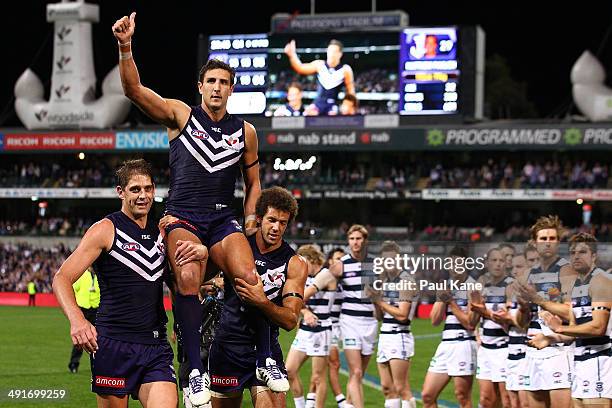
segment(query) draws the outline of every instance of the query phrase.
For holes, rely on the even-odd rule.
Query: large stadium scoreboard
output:
[[[453,114],[458,112],[458,86],[460,74],[457,56],[457,30],[453,28],[410,28],[402,31],[400,35],[399,82],[399,113],[405,115],[428,114]]]
[[[363,113],[393,113],[405,116],[434,115],[482,117],[484,62],[484,32],[478,27],[410,27],[394,33],[355,33],[257,34],[213,35],[208,38],[208,58],[220,59],[236,69],[237,75],[234,93],[228,103],[228,109],[234,113],[273,116],[273,110],[286,103],[287,85],[297,78],[304,86],[304,102],[308,105],[312,100],[316,90],[308,88],[316,84],[316,74],[301,76],[292,70],[283,49],[286,42],[295,39],[299,58],[306,63],[316,59],[325,60],[327,43],[334,38],[344,42],[342,62],[351,66],[354,73],[356,95],[361,103]],[[338,105],[344,93],[340,92]]]

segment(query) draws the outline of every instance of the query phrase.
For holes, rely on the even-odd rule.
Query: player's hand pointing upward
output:
[[[118,20],[116,22],[113,26],[112,29],[114,35],[117,39],[120,44],[124,44],[131,41],[131,37],[133,36],[135,28],[135,20],[136,12],[132,12],[129,17],[125,16]]]

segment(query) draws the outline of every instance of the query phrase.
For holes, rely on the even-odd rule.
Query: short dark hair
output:
[[[336,39],[333,39],[328,43],[328,47],[330,45],[335,45],[339,47],[340,51],[344,50],[343,49],[343,43],[340,41]]]
[[[144,175],[149,177],[154,184],[153,175],[151,164],[143,159],[133,159],[124,161],[121,166],[116,172],[117,183],[123,190],[127,186],[131,178],[135,175]]]
[[[355,109],[358,109],[359,107],[359,102],[357,98],[354,94],[346,94],[343,99],[343,101],[346,100],[354,104]]]
[[[199,75],[199,82],[203,82],[204,77],[206,73],[211,70],[218,69],[222,69],[230,73],[230,85],[234,85],[235,78],[236,72],[230,65],[220,60],[214,58],[209,60],[204,64],[200,70]]]
[[[591,234],[585,232],[581,232],[573,235],[569,240],[569,245],[570,249],[579,243],[585,243],[589,248],[593,254],[597,254],[597,244],[598,240]]]
[[[400,252],[400,246],[394,241],[389,241],[384,241],[382,244],[380,251],[381,253],[386,252],[394,252],[399,254]]]
[[[336,252],[340,252],[345,253],[345,251],[343,248],[339,247],[335,247],[335,248],[328,252],[327,257],[327,261],[331,260]]]
[[[263,190],[256,203],[256,216],[260,218],[264,217],[270,207],[281,211],[288,212],[290,215],[289,221],[291,221],[297,216],[298,210],[298,204],[296,200],[290,192],[282,187],[275,186],[264,190]]]
[[[301,92],[303,89],[302,85],[298,82],[296,81],[292,81],[287,88],[288,91],[291,88],[296,88]]]
[[[456,245],[450,250],[449,255],[450,256],[454,256],[462,258],[464,258],[468,257],[468,251],[466,247],[461,245]]]

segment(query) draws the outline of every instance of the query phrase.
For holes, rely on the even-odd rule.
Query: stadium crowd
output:
[[[43,293],[51,293],[52,289],[51,285],[53,276],[60,266],[70,253],[70,250],[62,244],[60,244],[45,248],[36,247],[30,244],[26,243],[13,244],[9,243],[0,243],[0,292],[22,292],[26,291],[28,282],[35,281],[37,291]]]
[[[312,169],[305,171],[287,171],[274,168],[275,157],[265,155],[261,160],[262,186],[282,185],[288,188],[304,187],[328,189],[363,189],[383,191],[391,191],[409,188],[607,188],[610,180],[610,166],[600,161],[544,160],[540,161],[503,158],[490,158],[482,164],[451,164],[447,161],[405,161],[400,159],[382,162],[375,161],[365,162],[327,159],[319,157]],[[47,188],[98,187],[110,187],[115,185],[113,166],[104,160],[95,159],[91,161],[65,166],[54,163],[37,162],[15,163],[0,170],[0,185],[7,187],[40,187]],[[167,186],[169,181],[169,167],[160,163],[156,177],[157,186]],[[237,187],[241,187],[242,180],[238,180]]]

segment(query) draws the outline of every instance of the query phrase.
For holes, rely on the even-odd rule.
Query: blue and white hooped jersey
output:
[[[560,276],[560,272],[562,267],[570,263],[564,258],[558,258],[545,272],[541,266],[536,267],[531,270],[528,277],[528,282],[534,285],[538,294],[546,300],[555,301],[561,301],[562,298]],[[532,320],[529,325],[527,333],[528,339],[539,333],[542,333],[543,329],[548,329],[543,321],[538,314],[540,310],[539,306],[532,304]]]
[[[170,168],[171,172],[167,210],[172,211],[188,210],[199,211],[215,208],[217,205],[230,206],[234,198],[235,185],[245,147],[245,134],[244,121],[227,113],[224,118],[217,122],[213,121],[200,106],[194,106],[188,121],[178,137],[170,141]]]
[[[389,313],[385,311],[383,315],[383,321],[380,327],[380,334],[395,334],[402,333],[407,334],[411,332],[411,321],[414,317],[417,307],[417,299],[401,299],[402,293],[398,290],[386,290],[382,292],[383,300],[392,306],[399,307],[400,301],[411,301],[411,306],[406,321],[400,321],[394,317]],[[394,278],[390,280],[386,280],[385,283],[397,283],[410,281],[415,282],[411,275],[407,272],[401,272]]]
[[[481,317],[480,332],[481,346],[490,349],[507,348],[509,340],[508,334],[501,325],[490,319]],[[510,277],[506,277],[496,284],[486,283],[483,289],[483,296],[486,308],[493,311],[500,310],[506,306],[506,288],[514,280]]]
[[[600,274],[604,274],[608,279],[610,285],[612,285],[612,276],[608,274],[601,268],[594,268],[583,281],[579,276],[576,280],[571,293],[572,307],[576,320],[576,324],[583,324],[592,321],[592,299],[589,291],[592,278]],[[610,318],[608,324],[606,333],[602,336],[582,338],[576,338],[575,342],[574,357],[574,361],[583,361],[591,358],[603,356],[612,357],[612,340],[610,336],[612,330]]]
[[[453,313],[449,305],[446,305],[446,317],[444,327],[442,333],[442,341],[456,341],[475,340],[475,333],[471,330],[467,330]],[[457,305],[464,312],[468,312],[469,298],[469,294],[467,290],[451,290],[452,299],[454,299]],[[464,282],[470,286],[473,285],[477,282],[469,274]]]
[[[358,261],[349,254],[345,254],[340,260],[343,264],[343,273],[340,282],[344,295],[341,310],[341,315],[353,316],[375,320],[374,313],[374,306],[369,298],[364,295],[365,284],[369,282],[369,278],[373,276],[373,257],[368,255],[362,261]]]
[[[144,230],[123,212],[119,211],[106,216],[114,225],[114,241],[110,251],[102,253],[93,264],[99,280],[101,298],[96,320],[96,327],[100,335],[119,340],[137,343],[154,344],[166,338],[165,326],[167,319],[163,304],[163,285],[167,263],[163,241],[156,222],[149,219]]]
[[[329,290],[325,289],[317,292],[305,302],[305,306],[309,308],[317,317],[318,323],[316,327],[307,326],[302,321],[300,324],[300,329],[307,331],[319,332],[320,331],[331,328],[332,323],[331,312],[334,301],[336,290]],[[306,282],[306,287],[313,285],[314,277],[309,276]]]

